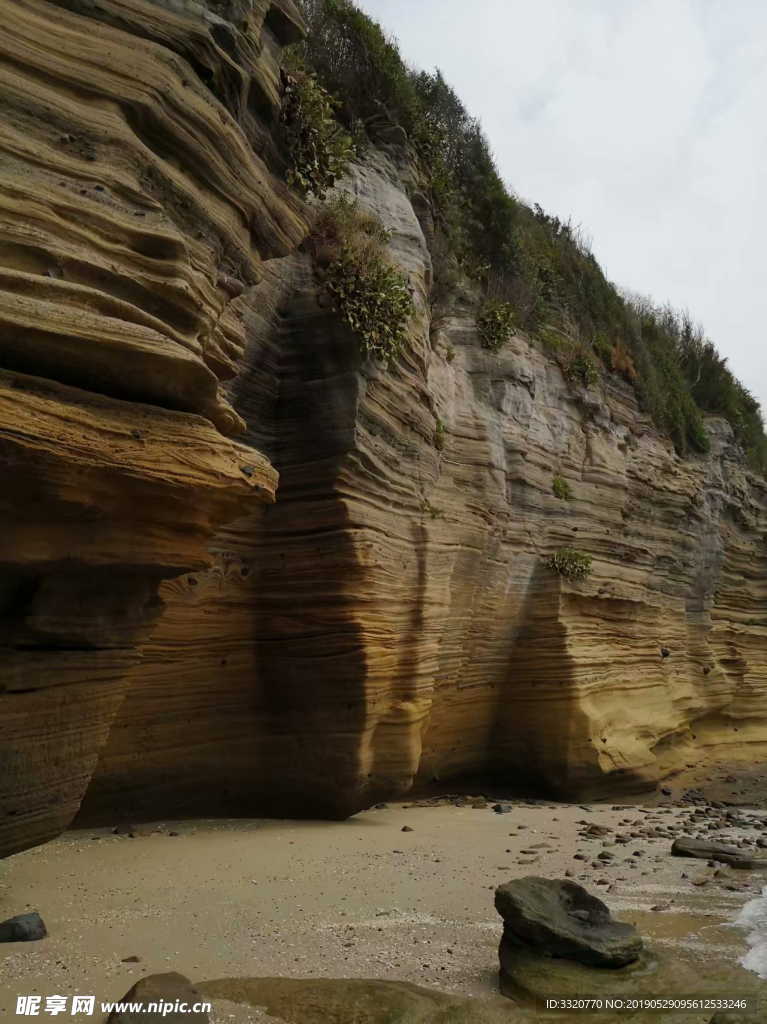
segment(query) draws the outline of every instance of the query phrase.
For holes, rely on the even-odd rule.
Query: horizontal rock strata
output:
[[[212,544],[213,568],[162,585],[167,609],[132,677],[84,806],[84,820],[102,820],[118,806],[131,813],[231,811],[345,815],[381,797],[478,774],[566,796],[595,796],[650,787],[661,775],[702,758],[758,759],[765,754],[767,665],[767,489],[748,467],[725,422],[711,420],[711,454],[683,461],[640,413],[630,387],[612,377],[590,392],[574,390],[535,342],[520,332],[497,356],[481,347],[470,307],[438,322],[428,305],[431,227],[416,177],[406,156],[392,144],[368,153],[344,186],[391,230],[390,255],[409,277],[417,309],[409,345],[391,369],[363,361],[354,337],[325,301],[306,253],[273,262],[247,300],[245,369],[228,390],[233,406],[249,425],[245,440],[266,452],[281,475],[278,502],[220,532]],[[545,566],[546,557],[562,545],[580,548],[594,559],[589,579],[571,584]],[[555,472],[571,485],[571,500],[560,500],[551,492]],[[442,448],[436,440],[438,419],[446,430]]]
[[[125,690],[125,679],[163,606],[157,592],[162,580],[210,564],[204,548],[213,533],[254,505],[274,500],[277,475],[259,451],[228,439],[246,426],[227,399],[221,383],[235,375],[244,344],[239,295],[262,278],[264,261],[291,252],[306,231],[300,202],[286,191],[274,128],[279,112],[279,65],[282,46],[301,37],[301,21],[291,0],[236,0],[208,9],[201,4],[120,0],[2,0],[0,49],[0,855],[43,841],[67,826],[76,811]]]

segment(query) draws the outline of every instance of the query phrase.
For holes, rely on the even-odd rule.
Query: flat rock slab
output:
[[[613,921],[608,907],[578,884],[567,879],[557,880],[528,876],[499,886],[495,894],[495,907],[504,920],[504,936],[507,941],[521,943],[529,950],[544,956],[563,958],[594,966],[619,967],[636,961],[642,949],[642,939],[632,925]]]
[[[18,942],[39,940],[47,936],[47,930],[43,921],[37,912],[18,915],[0,923],[0,942]]]
[[[722,844],[684,837],[678,837],[672,844],[671,852],[673,856],[687,857],[715,861],[726,864],[734,868],[748,870],[767,869],[767,859],[760,859],[751,857],[740,849]]]
[[[139,980],[126,994],[120,1002],[140,1004],[142,1009],[113,1010],[107,1020],[107,1024],[195,1024],[210,1024],[209,1014],[200,1010],[190,1012],[195,1004],[209,1002],[187,978],[176,972],[162,974],[155,974]],[[159,1009],[148,1012],[147,1007],[151,1004],[158,1004]],[[181,1003],[186,1005],[185,1012],[180,1009]],[[172,1008],[166,1011],[167,1004],[171,1004]]]
[[[200,982],[200,988],[206,998],[217,999],[266,1009],[270,1020],[283,1021],[287,1024],[513,1024],[529,1019],[504,1000],[478,1001],[422,988],[407,982],[355,979],[238,978]]]

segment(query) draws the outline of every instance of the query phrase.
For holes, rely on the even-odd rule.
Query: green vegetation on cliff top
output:
[[[609,280],[573,226],[526,204],[509,191],[499,175],[479,121],[471,116],[441,74],[413,70],[404,63],[395,41],[349,0],[303,0],[302,7],[309,31],[306,43],[299,44],[300,56],[324,88],[337,97],[339,116],[355,137],[376,122],[394,122],[404,128],[429,182],[439,236],[454,262],[483,287],[488,302],[509,304],[520,326],[545,340],[557,334],[566,340],[564,366],[584,369],[582,384],[592,383],[597,360],[635,386],[640,404],[681,454],[706,451],[710,445],[702,413],[725,416],[753,465],[767,471],[767,440],[758,402],[731,373],[725,360],[687,315],[622,292]]]

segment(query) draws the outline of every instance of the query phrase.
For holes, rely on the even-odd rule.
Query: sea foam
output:
[[[743,967],[757,974],[760,978],[767,979],[767,886],[764,886],[761,896],[745,904],[734,924],[747,930],[747,941],[749,948],[748,952],[739,960]]]

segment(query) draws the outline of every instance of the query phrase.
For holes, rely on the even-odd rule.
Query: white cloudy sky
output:
[[[767,408],[767,351],[764,310],[767,280],[767,0],[358,0],[363,8],[396,36],[406,60],[429,70],[439,66],[471,112],[480,117],[506,182],[523,198],[584,227],[608,276],[619,284],[688,310],[704,327],[737,374]]]

